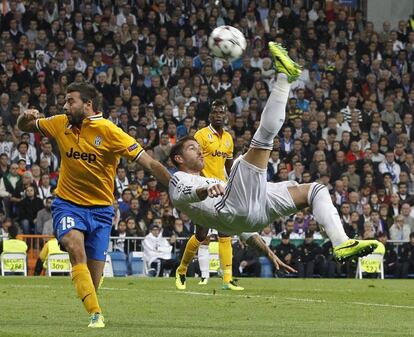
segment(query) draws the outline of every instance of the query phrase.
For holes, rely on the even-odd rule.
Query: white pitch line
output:
[[[242,295],[231,295],[216,293],[208,293],[192,291],[161,290],[161,292],[165,292],[170,293],[191,295],[200,296],[215,296],[226,297],[253,298],[271,299],[278,300],[283,300],[300,302],[317,303],[333,303],[337,304],[339,302],[329,301],[318,299],[302,298],[290,297],[282,298],[275,296],[249,295],[248,294]],[[355,305],[359,305],[375,307],[386,307],[395,308],[410,309],[414,309],[414,306],[403,305],[385,304],[380,303],[358,302],[354,301],[352,302],[341,302],[342,304]],[[58,287],[46,285],[8,285],[8,287],[13,288],[61,288],[63,287]],[[119,291],[139,291],[139,289],[129,288],[103,287],[98,290]]]
[[[106,287],[101,287],[97,290],[102,290],[117,291],[130,291],[135,289],[122,288]]]
[[[374,303],[356,302],[350,302],[350,304],[362,305],[367,306],[385,307],[399,308],[410,309],[414,309],[414,306],[398,305],[386,304]]]
[[[214,293],[216,294],[191,291],[180,291],[166,290],[162,292],[176,293],[199,296],[211,296],[230,297],[253,298],[271,299],[293,301],[299,302],[318,303],[331,303],[338,304],[338,302],[328,301],[321,299],[300,298],[292,297],[281,298],[276,296],[249,295],[230,295],[222,294]],[[360,305],[376,307],[384,307],[397,308],[410,309],[414,309],[414,306],[403,305],[383,304],[379,303],[359,302],[341,302],[342,304],[355,305]]]

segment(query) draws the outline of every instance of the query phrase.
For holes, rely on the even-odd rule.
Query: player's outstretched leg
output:
[[[175,285],[178,290],[186,290],[186,275],[188,267],[195,255],[201,244],[206,238],[208,233],[208,229],[204,229],[203,227],[197,226],[196,230],[196,234],[191,236],[191,237],[187,243],[179,266],[176,271],[176,276]]]
[[[345,232],[336,208],[333,204],[331,197],[326,186],[316,183],[288,187],[288,190],[297,208],[301,208],[307,206],[311,206],[316,220],[324,229],[327,235],[331,241],[334,248],[334,255],[337,260],[341,262],[370,254],[378,247],[379,243],[377,240],[357,240],[348,238]]]
[[[198,284],[199,285],[206,285],[208,284],[209,274],[209,261],[210,257],[209,250],[209,246],[205,244],[201,244],[198,250],[198,258],[199,266],[201,274],[201,279]]]
[[[279,44],[272,42],[268,46],[273,59],[275,67],[278,73],[277,80],[270,94],[261,116],[260,124],[251,141],[250,148],[243,158],[249,163],[259,168],[266,169],[271,150],[273,149],[273,143],[274,139],[282,127],[285,120],[285,111],[290,89],[290,83],[299,77],[301,71],[300,66],[293,61],[287,54],[286,50]]]

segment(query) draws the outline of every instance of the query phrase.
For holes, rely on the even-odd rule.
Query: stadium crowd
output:
[[[94,84],[99,93],[103,115],[137,139],[149,154],[165,165],[172,173],[175,169],[169,157],[170,148],[181,136],[192,135],[207,124],[212,100],[222,98],[228,106],[227,130],[233,135],[236,158],[248,147],[275,78],[272,61],[268,56],[267,42],[276,40],[286,46],[290,56],[303,66],[302,76],[293,84],[287,109],[286,123],[275,142],[268,168],[268,181],[295,180],[299,182],[317,181],[328,186],[348,236],[366,239],[377,237],[386,244],[385,273],[406,277],[414,268],[414,18],[402,18],[395,28],[386,20],[380,28],[365,19],[362,11],[343,7],[336,0],[327,8],[324,1],[240,1],[224,0],[218,7],[215,1],[148,0],[96,0],[29,1],[13,0],[2,3],[0,31],[0,196],[2,200],[1,236],[6,239],[9,226],[16,222],[23,234],[52,234],[51,205],[59,173],[59,155],[54,139],[22,133],[16,128],[16,119],[25,109],[35,108],[47,117],[63,113],[66,86],[71,83],[85,81]],[[177,256],[186,244],[176,237],[190,237],[195,226],[186,215],[173,209],[167,192],[135,162],[120,161],[115,182],[115,215],[112,235],[121,237],[114,242],[113,249],[129,251],[141,249],[141,241],[122,240],[127,236],[145,236],[157,226],[164,237],[170,237]],[[307,212],[298,212],[293,219],[283,219],[268,226],[262,233],[264,240],[280,239],[274,249],[286,261],[296,266],[302,276],[324,275],[332,277],[341,273],[333,260],[330,242],[320,245],[313,241],[323,239],[317,224]],[[240,28],[249,43],[243,59],[229,62],[213,58],[207,47],[208,34],[216,27],[225,24]],[[260,275],[259,258],[239,241],[234,245],[235,275]],[[404,240],[404,245],[394,246],[386,240]],[[297,247],[288,241],[303,238],[304,243]]]

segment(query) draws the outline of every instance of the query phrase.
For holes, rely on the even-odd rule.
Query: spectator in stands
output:
[[[400,255],[400,261],[402,264],[402,271],[401,275],[404,279],[405,278],[407,277],[409,273],[414,273],[414,232],[412,232],[409,236],[409,242],[405,243],[401,248]]]
[[[128,244],[126,244],[127,230],[127,225],[125,220],[120,220],[116,230],[113,226],[111,232],[111,236],[117,237],[113,243],[113,248],[112,246],[113,251],[117,251],[124,252],[127,254],[129,253],[128,246]]]
[[[45,142],[42,146],[42,150],[40,153],[40,160],[45,159],[47,159],[49,166],[49,172],[53,172],[57,171],[58,167],[58,159],[56,155],[52,152],[52,144],[49,142]]]
[[[144,253],[144,258],[146,262],[151,268],[155,269],[155,276],[159,277],[163,275],[166,268],[171,270],[170,276],[175,276],[175,271],[179,264],[178,259],[172,255],[172,246],[160,233],[160,227],[156,224],[152,224],[150,227],[150,232],[145,238],[142,244]]]
[[[233,271],[233,275],[237,277],[243,276],[252,277],[260,277],[261,269],[261,265],[259,261],[259,256],[257,250],[253,249],[246,245],[239,239],[233,246],[233,260],[232,265]]]
[[[53,199],[52,197],[48,197],[44,199],[44,208],[40,209],[37,213],[35,220],[34,218],[35,228],[35,234],[43,234],[45,226],[45,223],[51,220],[52,220],[51,207]]]
[[[407,241],[411,232],[410,224],[406,224],[403,215],[396,215],[394,218],[394,222],[392,226],[390,227],[389,231],[391,240],[403,240]]]
[[[305,234],[305,239],[303,244],[298,247],[297,259],[297,263],[298,277],[302,278],[305,277],[309,278],[313,277],[315,266],[315,261],[317,257],[320,253],[320,247],[314,242],[313,237],[313,233],[308,231]]]
[[[290,219],[287,219],[285,223],[285,227],[283,232],[279,233],[277,236],[277,238],[281,238],[281,236],[285,233],[289,235],[289,239],[300,239],[300,235],[294,231],[294,220]]]
[[[26,168],[28,169],[33,165],[35,161],[30,156],[28,153],[29,148],[29,144],[26,142],[20,142],[17,146],[17,152],[13,158],[12,157],[12,162],[17,163],[18,163],[19,160],[24,160],[25,162]]]
[[[164,132],[161,136],[159,145],[155,146],[154,149],[154,158],[158,161],[159,161],[165,165],[170,153],[171,149],[170,138],[168,134]]]
[[[333,249],[332,244],[329,240],[322,245],[321,250],[321,256],[320,254],[322,264],[324,269],[323,274],[324,277],[332,278],[339,274],[340,270],[340,265],[335,259],[333,255]]]
[[[18,215],[20,220],[20,224],[23,234],[30,234],[35,233],[35,223],[34,221],[39,211],[44,207],[42,199],[38,198],[35,193],[35,190],[33,186],[28,186],[25,190],[25,197],[23,197],[18,207]]]
[[[9,235],[9,229],[11,225],[12,227],[12,222],[10,218],[5,218],[5,216],[2,212],[1,214],[1,219],[2,217],[0,232],[0,241],[2,241],[8,239]]]
[[[0,241],[0,254],[3,253],[26,253],[28,248],[28,247],[25,241],[16,238],[18,234],[19,230],[17,226],[15,225],[11,225],[8,229],[8,239],[6,240]]]
[[[385,275],[396,277],[396,278],[401,276],[401,265],[398,260],[398,256],[393,244],[389,243],[388,242],[387,234],[386,233],[380,232],[377,237],[379,241],[383,243],[385,247],[384,262],[383,260],[384,266],[384,271]]]
[[[126,169],[123,167],[119,166],[117,169],[117,174],[115,180],[115,189],[116,195],[117,195],[119,199],[125,189],[127,188],[129,184],[129,180],[127,176],[126,175]]]
[[[288,233],[284,232],[281,236],[281,243],[277,246],[273,248],[273,250],[278,257],[284,262],[291,266],[296,266],[297,253],[297,249],[295,245],[290,242],[290,238]]]

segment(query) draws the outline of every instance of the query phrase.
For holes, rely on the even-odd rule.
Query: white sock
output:
[[[285,120],[285,111],[290,89],[290,85],[285,74],[281,73],[277,76],[277,81],[272,89],[261,116],[260,124],[253,137],[251,142],[250,147],[272,150],[273,148],[273,143],[274,139],[282,127]]]
[[[206,245],[200,245],[199,249],[198,250],[198,258],[201,275],[202,278],[209,278],[210,274],[209,273],[209,260],[210,256],[209,251],[209,247]]]
[[[324,229],[327,235],[331,241],[334,247],[339,245],[343,243],[349,239],[346,234],[336,208],[334,206],[328,190],[325,186],[318,183],[312,183],[309,191],[308,198],[308,204],[312,207],[314,216],[316,220]]]

